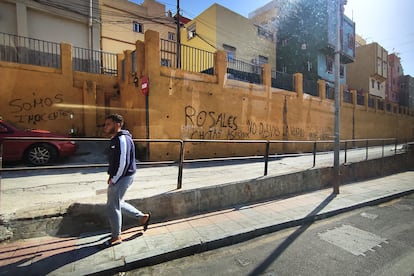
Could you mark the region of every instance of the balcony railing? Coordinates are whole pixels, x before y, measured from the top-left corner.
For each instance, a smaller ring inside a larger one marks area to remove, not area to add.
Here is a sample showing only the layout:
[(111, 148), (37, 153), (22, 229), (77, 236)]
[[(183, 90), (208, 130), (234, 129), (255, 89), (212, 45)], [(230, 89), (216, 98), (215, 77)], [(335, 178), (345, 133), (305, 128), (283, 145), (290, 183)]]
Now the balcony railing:
[(303, 92), (314, 96), (319, 96), (319, 92), (318, 83), (314, 80), (303, 79)]
[(227, 63), (227, 76), (229, 79), (233, 79), (251, 83), (260, 84), (262, 83), (262, 68), (260, 64), (252, 63), (237, 59), (233, 58), (228, 58)]
[(117, 64), (117, 55), (113, 53), (106, 52), (77, 47), (73, 47), (73, 70), (78, 71), (99, 74), (118, 75)]
[(61, 68), (60, 47), (59, 43), (52, 42), (4, 33), (0, 33), (0, 61), (10, 62), (55, 68)]
[(344, 92), (343, 90), (343, 100), (345, 103), (349, 103), (353, 104), (353, 100), (352, 93), (349, 91), (345, 90)]
[(204, 50), (181, 44), (180, 47), (180, 57), (179, 64), (177, 64), (177, 42), (163, 39), (160, 40), (160, 45), (161, 65), (166, 67), (179, 68), (186, 71), (202, 73), (214, 75), (214, 60), (215, 54), (211, 52)]
[(294, 83), (293, 75), (291, 74), (275, 71), (277, 70), (273, 68), (271, 73), (272, 77), (271, 82), (271, 86), (274, 88), (278, 88), (290, 91), (293, 91)]

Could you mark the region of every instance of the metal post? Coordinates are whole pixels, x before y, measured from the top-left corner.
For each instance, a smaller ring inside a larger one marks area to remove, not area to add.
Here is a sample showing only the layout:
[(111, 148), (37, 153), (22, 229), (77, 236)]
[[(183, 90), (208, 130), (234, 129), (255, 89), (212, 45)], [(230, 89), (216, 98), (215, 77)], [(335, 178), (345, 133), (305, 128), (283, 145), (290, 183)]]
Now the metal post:
[(2, 191), (1, 186), (2, 188), (1, 184), (2, 178), (2, 172), (3, 168), (2, 166), (3, 150), (3, 143), (0, 143), (0, 204), (1, 202), (1, 197)]
[(184, 160), (184, 141), (180, 141), (180, 148), (179, 165), (178, 178), (177, 185), (177, 189), (181, 189), (182, 187), (183, 168)]
[(344, 155), (345, 153), (344, 159), (344, 163), (347, 163), (347, 141), (345, 141), (344, 150)]
[(182, 68), (181, 67), (181, 41), (180, 24), (180, 0), (177, 0), (177, 41), (176, 64), (178, 69)]
[(382, 140), (382, 160), (384, 157), (384, 150), (385, 144), (385, 140)]
[(316, 140), (313, 145), (313, 167), (317, 166), (316, 165), (316, 157), (317, 145)]
[(146, 117), (145, 115), (146, 127), (146, 140), (147, 138), (146, 147), (146, 160), (148, 161), (150, 157), (150, 143), (148, 140), (150, 139), (149, 120), (149, 97), (148, 92), (145, 96), (145, 111)]
[(394, 156), (395, 155), (397, 154), (397, 148), (398, 140), (396, 137), (395, 142)]
[(268, 141), (266, 141), (266, 146), (264, 159), (265, 161), (264, 175), (265, 177), (268, 173), (268, 164), (269, 158), (270, 142)]
[(366, 160), (368, 160), (368, 146), (369, 142), (370, 141), (366, 140)]
[(339, 165), (340, 145), (340, 59), (341, 41), (340, 37), (341, 31), (340, 32), (341, 24), (341, 18), (342, 4), (342, 0), (337, 0), (336, 19), (336, 35), (335, 58), (335, 112), (334, 135), (334, 167), (335, 173), (337, 178), (333, 185), (333, 194), (339, 194), (340, 169)]

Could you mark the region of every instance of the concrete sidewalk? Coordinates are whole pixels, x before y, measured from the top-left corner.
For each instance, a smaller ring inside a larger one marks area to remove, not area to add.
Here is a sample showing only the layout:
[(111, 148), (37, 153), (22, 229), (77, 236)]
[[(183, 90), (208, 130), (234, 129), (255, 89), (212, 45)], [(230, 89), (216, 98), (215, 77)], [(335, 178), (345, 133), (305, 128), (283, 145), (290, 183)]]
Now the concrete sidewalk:
[(366, 206), (388, 201), (414, 192), (414, 170), (385, 177), (341, 186), (339, 195), (332, 195), (332, 189), (326, 189), (282, 199), (242, 206), (236, 206), (230, 209), (198, 215), (182, 219), (152, 224), (144, 234), (141, 227), (126, 229), (123, 233), (123, 243), (103, 250), (99, 245), (109, 238), (109, 233), (86, 233), (78, 237), (65, 238), (43, 237), (0, 244), (0, 275), (71, 275), (108, 274), (154, 264), (240, 242), (269, 233), (321, 219)]

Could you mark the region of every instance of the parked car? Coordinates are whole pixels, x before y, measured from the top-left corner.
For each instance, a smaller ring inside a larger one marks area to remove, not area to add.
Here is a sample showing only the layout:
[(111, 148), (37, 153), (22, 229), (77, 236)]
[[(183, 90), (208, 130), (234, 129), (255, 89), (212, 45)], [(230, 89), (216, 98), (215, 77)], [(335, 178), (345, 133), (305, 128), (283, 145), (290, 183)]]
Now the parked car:
[[(23, 161), (30, 165), (45, 165), (57, 160), (58, 158), (65, 157), (72, 155), (76, 152), (78, 145), (74, 142), (69, 140), (30, 140), (22, 137), (32, 138), (31, 137), (39, 138), (43, 137), (48, 138), (71, 138), (68, 136), (64, 136), (52, 133), (50, 131), (34, 129), (27, 129), (25, 130), (19, 127), (14, 124), (4, 120), (0, 116), (0, 142), (2, 145), (3, 151), (2, 153), (3, 161)], [(11, 140), (5, 140), (6, 137), (11, 138), (21, 138), (23, 139)]]

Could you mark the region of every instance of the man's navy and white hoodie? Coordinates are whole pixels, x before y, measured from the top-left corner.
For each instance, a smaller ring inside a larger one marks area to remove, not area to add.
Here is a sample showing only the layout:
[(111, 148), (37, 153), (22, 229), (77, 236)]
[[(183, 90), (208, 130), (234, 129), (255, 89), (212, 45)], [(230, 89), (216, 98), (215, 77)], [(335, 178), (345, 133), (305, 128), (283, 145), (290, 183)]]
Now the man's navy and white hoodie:
[(109, 162), (108, 173), (112, 182), (116, 184), (122, 176), (126, 176), (133, 175), (136, 171), (135, 152), (135, 148), (133, 140), (131, 135), (128, 130), (121, 130), (110, 140), (109, 155)]

